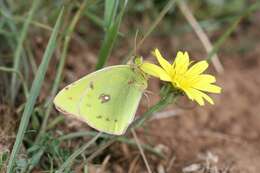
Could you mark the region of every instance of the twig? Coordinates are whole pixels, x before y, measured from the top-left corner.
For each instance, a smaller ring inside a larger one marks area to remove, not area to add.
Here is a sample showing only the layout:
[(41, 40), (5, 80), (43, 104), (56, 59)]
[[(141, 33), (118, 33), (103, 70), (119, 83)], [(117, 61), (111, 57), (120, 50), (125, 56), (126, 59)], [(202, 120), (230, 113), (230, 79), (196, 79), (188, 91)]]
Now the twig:
[(115, 138), (112, 138), (107, 142), (102, 145), (93, 153), (86, 159), (86, 162), (89, 162), (97, 156), (105, 149), (115, 142), (117, 137), (113, 137)]
[[(187, 5), (184, 1), (178, 1), (178, 5), (180, 9), (184, 16), (191, 26), (199, 38), (203, 45), (205, 49), (208, 54), (213, 50), (213, 47), (208, 37), (201, 27), (196, 19), (193, 15), (191, 11)], [(224, 69), (223, 66), (220, 61), (216, 53), (213, 56), (212, 62), (215, 68), (218, 73), (223, 73)]]
[(98, 173), (102, 173), (105, 172), (105, 169), (111, 157), (110, 155), (107, 155), (102, 163), (100, 170), (99, 169)]
[(170, 172), (171, 169), (176, 159), (176, 158), (175, 154), (171, 159), (167, 168), (166, 167), (166, 172)]
[(176, 116), (182, 112), (182, 110), (180, 109), (176, 109), (178, 110), (170, 110), (161, 112), (155, 113), (151, 119), (150, 119), (151, 121), (154, 120), (162, 119)]
[(152, 172), (147, 159), (145, 155), (139, 140), (134, 129), (131, 130), (131, 131), (133, 135), (139, 149), (142, 157), (146, 166), (148, 173), (152, 173)]
[(135, 167), (140, 157), (139, 155), (135, 157), (131, 163), (129, 167), (128, 173), (132, 173), (136, 172), (135, 169), (137, 167)]

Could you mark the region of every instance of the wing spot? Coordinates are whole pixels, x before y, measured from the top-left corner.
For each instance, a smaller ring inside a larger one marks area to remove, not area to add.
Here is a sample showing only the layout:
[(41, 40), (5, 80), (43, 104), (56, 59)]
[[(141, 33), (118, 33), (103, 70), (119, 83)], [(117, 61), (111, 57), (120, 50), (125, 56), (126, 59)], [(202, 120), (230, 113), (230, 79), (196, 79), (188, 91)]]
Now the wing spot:
[(128, 85), (130, 85), (134, 83), (136, 81), (134, 80), (129, 80), (128, 83)]
[(114, 122), (118, 122), (117, 118), (116, 120), (115, 118)]
[(94, 85), (92, 80), (90, 83), (91, 84), (89, 84), (91, 89), (93, 90), (94, 89)]
[(70, 87), (66, 86), (68, 87), (65, 87), (65, 90), (69, 90)]
[(74, 99), (72, 97), (68, 97), (69, 101), (70, 100)]
[(102, 94), (97, 98), (101, 100), (101, 103), (106, 103), (107, 102), (111, 99), (110, 95), (102, 93)]
[(103, 117), (100, 115), (95, 118), (100, 119)]
[(106, 121), (110, 121), (110, 119), (108, 118), (106, 118)]

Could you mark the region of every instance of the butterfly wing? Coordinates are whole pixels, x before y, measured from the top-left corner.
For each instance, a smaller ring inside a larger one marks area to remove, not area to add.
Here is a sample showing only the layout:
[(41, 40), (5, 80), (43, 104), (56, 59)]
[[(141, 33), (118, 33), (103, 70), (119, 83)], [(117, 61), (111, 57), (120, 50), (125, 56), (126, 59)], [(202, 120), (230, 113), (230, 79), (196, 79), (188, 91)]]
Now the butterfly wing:
[(144, 89), (146, 88), (147, 82), (142, 75), (129, 65), (119, 65), (105, 68), (90, 74), (75, 82), (69, 85), (59, 92), (54, 101), (56, 108), (65, 114), (72, 115), (88, 123), (92, 127), (98, 130), (111, 134), (120, 135), (124, 133), (129, 125), (133, 120)]

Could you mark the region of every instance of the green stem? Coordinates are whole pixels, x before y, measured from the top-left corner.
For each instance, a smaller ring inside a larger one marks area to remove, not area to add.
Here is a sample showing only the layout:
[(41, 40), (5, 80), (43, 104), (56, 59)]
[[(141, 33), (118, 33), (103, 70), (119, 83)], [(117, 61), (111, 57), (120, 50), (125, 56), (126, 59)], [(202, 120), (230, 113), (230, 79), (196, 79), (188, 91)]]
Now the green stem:
[(172, 103), (174, 99), (176, 99), (172, 93), (168, 93), (170, 94), (160, 100), (153, 106), (148, 110), (138, 119), (133, 122), (132, 127), (133, 129), (134, 127), (134, 129), (142, 126), (146, 120), (150, 119), (154, 114), (154, 113), (159, 111), (163, 109), (168, 105)]

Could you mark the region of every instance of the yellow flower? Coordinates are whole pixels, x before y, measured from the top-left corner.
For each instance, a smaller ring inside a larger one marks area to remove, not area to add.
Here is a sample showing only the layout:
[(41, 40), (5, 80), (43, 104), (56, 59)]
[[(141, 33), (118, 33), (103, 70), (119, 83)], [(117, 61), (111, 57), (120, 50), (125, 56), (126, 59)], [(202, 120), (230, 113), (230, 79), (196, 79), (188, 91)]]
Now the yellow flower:
[(204, 92), (221, 93), (221, 88), (213, 84), (216, 80), (214, 76), (207, 74), (202, 74), (208, 67), (208, 63), (204, 60), (198, 62), (191, 66), (191, 61), (189, 60), (189, 56), (187, 52), (183, 52), (179, 51), (172, 65), (166, 60), (162, 56), (158, 49), (153, 50), (153, 54), (157, 59), (161, 67), (151, 63), (145, 62), (141, 65), (141, 69), (148, 74), (159, 78), (164, 81), (171, 82), (174, 88), (178, 89), (182, 91), (187, 95), (189, 99), (194, 100), (200, 105), (204, 105), (204, 99), (210, 103), (214, 104), (213, 100)]

